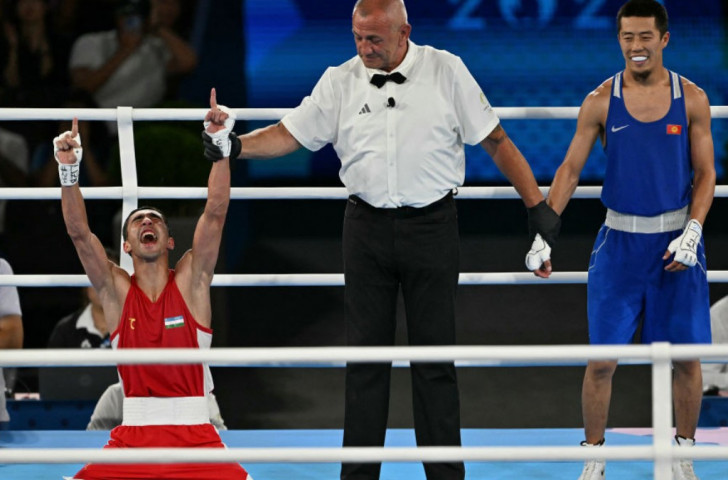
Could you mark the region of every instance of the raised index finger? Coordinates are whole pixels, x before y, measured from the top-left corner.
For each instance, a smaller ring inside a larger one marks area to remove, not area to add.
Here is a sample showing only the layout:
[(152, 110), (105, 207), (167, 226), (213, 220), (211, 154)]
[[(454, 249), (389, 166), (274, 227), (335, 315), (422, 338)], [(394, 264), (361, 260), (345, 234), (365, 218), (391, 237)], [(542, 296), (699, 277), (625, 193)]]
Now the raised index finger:
[(217, 109), (216, 92), (216, 91), (214, 87), (211, 89), (210, 100), (210, 107), (213, 109)]
[(78, 121), (77, 117), (74, 117), (72, 121), (72, 124), (71, 137), (74, 138), (78, 135)]

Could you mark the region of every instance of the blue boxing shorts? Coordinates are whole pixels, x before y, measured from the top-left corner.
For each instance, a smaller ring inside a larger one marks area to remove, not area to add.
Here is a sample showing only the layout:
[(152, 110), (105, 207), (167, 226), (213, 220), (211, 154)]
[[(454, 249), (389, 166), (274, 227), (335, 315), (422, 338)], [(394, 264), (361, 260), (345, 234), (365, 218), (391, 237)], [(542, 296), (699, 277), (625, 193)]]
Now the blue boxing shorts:
[(668, 272), (663, 269), (672, 261), (672, 257), (665, 262), (662, 257), (671, 241), (680, 235), (682, 231), (643, 234), (620, 231), (603, 225), (596, 239), (590, 260), (587, 287), (587, 300), (590, 344), (629, 344), (641, 325), (641, 342), (646, 343), (667, 341), (673, 343), (711, 343), (710, 315), (709, 311), (710, 305), (704, 244), (702, 239), (697, 251), (698, 263), (693, 267), (681, 272)]

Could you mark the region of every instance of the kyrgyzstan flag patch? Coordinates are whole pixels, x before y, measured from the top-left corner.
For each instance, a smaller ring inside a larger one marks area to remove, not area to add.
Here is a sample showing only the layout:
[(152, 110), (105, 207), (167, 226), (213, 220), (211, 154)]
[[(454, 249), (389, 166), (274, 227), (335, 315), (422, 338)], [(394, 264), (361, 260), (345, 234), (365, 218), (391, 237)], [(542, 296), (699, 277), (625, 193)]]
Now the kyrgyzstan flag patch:
[(669, 135), (680, 135), (682, 130), (682, 125), (668, 124), (667, 127), (667, 132), (665, 132)]

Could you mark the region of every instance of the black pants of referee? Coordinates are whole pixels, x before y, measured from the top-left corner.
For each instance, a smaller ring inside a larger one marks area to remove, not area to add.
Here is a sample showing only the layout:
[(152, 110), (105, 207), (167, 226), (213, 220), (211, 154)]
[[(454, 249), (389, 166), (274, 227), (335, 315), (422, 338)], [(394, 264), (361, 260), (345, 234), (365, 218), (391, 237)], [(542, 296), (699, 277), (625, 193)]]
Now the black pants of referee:
[[(343, 235), (343, 248), (345, 283), (345, 314), (348, 346), (393, 346), (395, 341), (397, 296), (401, 286), (405, 307), (409, 345), (455, 345), (455, 301), (459, 270), (459, 239), (456, 206), (451, 193), (441, 200), (422, 208), (376, 209), (354, 196), (347, 201)], [(418, 446), (461, 446), (459, 397), (455, 367), (450, 363), (412, 363), (411, 368), (415, 433)], [(388, 416), (391, 364), (377, 363), (352, 363), (347, 365), (346, 378), (345, 417), (343, 446), (384, 446)], [(378, 480), (381, 467), (378, 463), (344, 463), (341, 472), (341, 480)], [(464, 479), (464, 466), (462, 462), (450, 463), (424, 463), (424, 469), (429, 480)]]

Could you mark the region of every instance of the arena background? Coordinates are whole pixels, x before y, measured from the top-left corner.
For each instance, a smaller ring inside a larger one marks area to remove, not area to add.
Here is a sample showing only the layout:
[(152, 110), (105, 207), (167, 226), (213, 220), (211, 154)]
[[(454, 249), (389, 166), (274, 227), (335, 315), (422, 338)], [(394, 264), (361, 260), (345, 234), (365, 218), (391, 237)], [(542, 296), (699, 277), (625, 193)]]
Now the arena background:
[[(445, 49), (462, 57), (494, 106), (578, 106), (587, 93), (623, 66), (613, 20), (621, 1), (599, 0), (432, 0), (407, 2), (414, 42)], [(338, 0), (218, 0), (211, 2), (186, 2), (190, 19), (190, 37), (200, 53), (199, 69), (179, 85), (183, 106), (205, 106), (210, 87), (216, 86), (220, 102), (233, 107), (295, 107), (310, 90), (326, 67), (341, 63), (355, 54), (349, 21), (353, 2)], [(341, 273), (340, 242), (344, 201), (234, 201), (229, 215), (218, 273)], [(344, 345), (343, 287), (257, 288), (214, 288), (214, 347)], [(541, 286), (462, 286), (458, 298), (458, 343), (465, 345), (587, 344), (585, 285), (547, 285)], [(214, 368), (213, 373), (224, 418), (230, 428), (341, 428), (343, 424), (343, 368)], [(580, 427), (580, 394), (583, 366), (555, 367), (460, 368), (463, 427)], [(665, 65), (703, 86), (713, 105), (726, 105), (725, 2), (707, 0), (665, 1), (671, 17), (671, 41), (665, 53)], [(458, 205), (461, 227), (463, 272), (521, 272), (528, 245), (525, 208), (516, 200), (459, 200)], [(339, 186), (338, 162), (330, 146), (314, 154), (302, 151), (278, 160), (235, 163), (234, 186)], [(502, 124), (529, 161), (542, 186), (548, 185), (566, 150), (576, 123), (571, 120), (506, 120)], [(82, 271), (63, 229), (59, 204), (54, 220), (44, 226), (48, 234), (19, 241), (7, 254), (17, 273), (74, 273)], [(598, 200), (573, 200), (563, 215), (563, 234), (552, 256), (558, 271), (584, 271), (604, 210)], [(68, 288), (21, 288), (27, 348), (43, 348), (54, 322), (77, 307), (80, 299)], [(648, 366), (623, 366), (616, 375), (610, 426), (650, 426), (650, 375)], [(728, 270), (726, 200), (717, 198), (704, 227), (709, 269)], [(397, 369), (393, 377), (391, 427), (412, 426), (408, 369)], [(179, 244), (173, 260), (188, 247), (200, 202), (160, 202), (175, 213), (171, 222)], [(506, 184), (485, 153), (478, 147), (468, 149), (466, 186)], [(184, 185), (170, 173), (151, 176), (155, 161), (140, 154), (145, 148), (136, 137), (141, 185)], [(725, 184), (727, 120), (716, 119), (713, 127), (719, 183)], [(605, 157), (597, 145), (582, 176), (584, 185), (600, 185)], [(36, 389), (34, 369), (22, 369), (18, 389)], [(711, 284), (711, 301), (728, 294), (727, 285)], [(238, 133), (260, 126), (257, 122), (237, 122)], [(399, 343), (405, 344), (404, 317), (400, 308)]]

